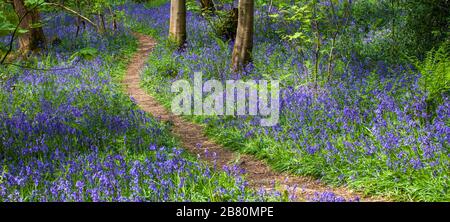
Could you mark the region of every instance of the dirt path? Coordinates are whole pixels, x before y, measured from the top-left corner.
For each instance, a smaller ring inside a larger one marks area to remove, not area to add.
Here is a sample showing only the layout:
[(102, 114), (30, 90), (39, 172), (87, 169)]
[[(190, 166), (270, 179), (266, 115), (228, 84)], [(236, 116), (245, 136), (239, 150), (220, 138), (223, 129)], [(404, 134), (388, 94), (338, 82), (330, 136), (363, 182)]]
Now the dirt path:
[[(171, 120), (173, 124), (173, 133), (180, 138), (183, 147), (191, 153), (200, 155), (200, 158), (211, 164), (215, 159), (210, 155), (205, 155), (205, 149), (211, 154), (215, 152), (217, 155), (216, 160), (217, 166), (231, 165), (237, 162), (239, 166), (245, 170), (247, 179), (251, 187), (257, 189), (263, 188), (267, 190), (273, 190), (275, 180), (279, 188), (284, 189), (288, 186), (290, 191), (297, 185), (297, 190), (296, 194), (299, 200), (305, 200), (306, 197), (318, 192), (330, 191), (347, 199), (353, 199), (357, 196), (361, 195), (345, 188), (331, 188), (310, 177), (295, 176), (283, 174), (273, 171), (265, 162), (258, 160), (251, 156), (242, 154), (238, 154), (219, 145), (207, 138), (204, 134), (201, 126), (184, 120), (180, 117), (171, 114), (159, 103), (155, 99), (140, 88), (140, 72), (144, 67), (148, 56), (156, 44), (154, 40), (142, 34), (135, 34), (139, 41), (139, 48), (129, 64), (124, 82), (128, 94), (133, 97), (142, 109), (155, 117), (158, 117), (165, 121)], [(366, 198), (361, 198), (362, 201), (376, 201), (382, 199)]]

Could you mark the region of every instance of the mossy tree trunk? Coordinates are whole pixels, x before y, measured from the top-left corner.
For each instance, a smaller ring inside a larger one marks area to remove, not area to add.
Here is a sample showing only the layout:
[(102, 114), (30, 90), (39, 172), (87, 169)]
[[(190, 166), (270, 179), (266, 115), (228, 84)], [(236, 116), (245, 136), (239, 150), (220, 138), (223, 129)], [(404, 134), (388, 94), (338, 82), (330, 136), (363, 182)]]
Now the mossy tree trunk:
[(41, 26), (37, 25), (41, 22), (39, 11), (36, 9), (27, 9), (24, 3), (24, 0), (14, 0), (13, 3), (14, 9), (18, 17), (22, 20), (18, 27), (29, 31), (19, 36), (19, 51), (22, 53), (26, 53), (30, 51), (35, 51), (39, 49), (44, 48), (46, 44), (46, 40), (45, 35)]

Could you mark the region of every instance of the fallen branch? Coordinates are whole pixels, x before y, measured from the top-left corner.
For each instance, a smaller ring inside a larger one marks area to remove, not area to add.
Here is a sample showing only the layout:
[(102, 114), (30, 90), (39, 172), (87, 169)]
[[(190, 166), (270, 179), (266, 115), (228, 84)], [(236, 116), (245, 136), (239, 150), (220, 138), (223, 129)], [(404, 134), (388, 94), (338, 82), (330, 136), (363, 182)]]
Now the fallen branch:
[(61, 4), (55, 3), (48, 3), (47, 1), (46, 5), (48, 5), (58, 7), (71, 13), (74, 14), (90, 24), (96, 28), (98, 32), (100, 30), (98, 26), (88, 18), (79, 13), (72, 9)]

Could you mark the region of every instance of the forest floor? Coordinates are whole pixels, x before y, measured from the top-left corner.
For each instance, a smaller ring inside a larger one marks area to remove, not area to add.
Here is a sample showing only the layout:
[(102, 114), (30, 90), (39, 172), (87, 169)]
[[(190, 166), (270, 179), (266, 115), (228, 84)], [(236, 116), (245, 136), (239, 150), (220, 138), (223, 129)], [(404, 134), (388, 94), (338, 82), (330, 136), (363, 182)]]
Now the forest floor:
[(281, 191), (286, 194), (291, 193), (296, 195), (296, 199), (300, 201), (307, 199), (317, 193), (328, 192), (332, 192), (349, 200), (353, 200), (358, 197), (362, 201), (385, 201), (385, 199), (377, 197), (369, 197), (344, 187), (330, 187), (311, 177), (289, 175), (272, 170), (266, 163), (251, 156), (238, 153), (219, 145), (205, 136), (203, 127), (183, 119), (179, 116), (174, 115), (167, 110), (154, 98), (146, 93), (140, 86), (140, 73), (144, 68), (148, 57), (157, 43), (154, 39), (142, 34), (136, 33), (136, 36), (139, 41), (139, 46), (138, 50), (132, 58), (128, 66), (124, 82), (127, 92), (145, 112), (161, 120), (170, 122), (172, 126), (172, 131), (180, 140), (182, 145), (188, 152), (199, 156), (201, 160), (213, 165), (221, 167), (224, 166), (232, 167), (237, 166), (244, 171), (250, 187), (257, 190), (262, 189), (269, 191), (276, 190)]

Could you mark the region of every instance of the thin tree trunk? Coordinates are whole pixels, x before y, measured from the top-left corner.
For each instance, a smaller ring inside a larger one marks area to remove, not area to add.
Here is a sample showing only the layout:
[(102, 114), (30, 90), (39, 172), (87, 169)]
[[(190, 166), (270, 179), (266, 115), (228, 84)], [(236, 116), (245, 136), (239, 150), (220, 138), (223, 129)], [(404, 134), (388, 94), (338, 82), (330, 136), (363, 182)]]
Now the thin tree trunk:
[(171, 0), (170, 21), (169, 37), (177, 43), (178, 47), (182, 47), (186, 41), (186, 7), (185, 0)]
[(118, 28), (116, 19), (116, 15), (114, 12), (113, 17), (113, 22), (112, 20), (113, 27), (113, 29), (115, 32)]
[(238, 25), (235, 43), (232, 56), (232, 67), (235, 72), (240, 70), (251, 61), (252, 50), (253, 46), (254, 18), (254, 0), (239, 0), (239, 12)]
[(336, 38), (336, 35), (334, 35), (331, 42), (331, 47), (328, 60), (328, 65), (327, 69), (328, 75), (327, 80), (329, 81), (331, 80), (332, 72), (333, 71), (332, 68), (332, 63), (334, 59), (334, 50)]
[(14, 9), (19, 18), (24, 17), (22, 21), (19, 25), (20, 29), (24, 29), (29, 31), (19, 36), (19, 51), (22, 53), (26, 53), (30, 51), (36, 51), (37, 49), (44, 48), (46, 44), (45, 34), (44, 33), (42, 27), (30, 27), (34, 24), (40, 23), (40, 17), (38, 9), (34, 9), (27, 14), (27, 8), (26, 8), (23, 0), (14, 0), (13, 3)]
[(97, 24), (96, 24), (100, 33), (102, 33), (106, 32), (105, 28), (103, 24), (104, 24), (101, 13), (99, 12), (97, 12)]
[(270, 2), (268, 8), (268, 13), (269, 15), (272, 10), (273, 4), (273, 0), (270, 0)]
[(321, 50), (322, 42), (320, 32), (319, 24), (317, 20), (316, 8), (316, 4), (318, 3), (314, 3), (313, 8), (313, 18), (312, 26), (315, 33), (316, 39), (315, 38), (316, 44), (315, 56), (314, 67), (314, 75), (313, 79), (314, 83), (314, 86), (317, 87), (318, 82), (319, 70), (319, 66), (321, 54)]
[(78, 16), (76, 19), (76, 27), (77, 25), (76, 33), (76, 37), (78, 37), (80, 29), (81, 21), (80, 23), (80, 19)]
[(314, 55), (315, 53), (315, 57), (314, 74), (314, 81), (313, 79), (315, 86), (316, 86), (318, 82), (319, 71), (320, 55), (321, 47), (321, 43), (320, 34), (317, 22), (315, 22), (316, 26), (316, 49)]
[(112, 18), (112, 23), (113, 31), (116, 31), (117, 29), (116, 13), (112, 11), (114, 10), (111, 9), (111, 7), (109, 7), (109, 11), (110, 15)]
[[(76, 27), (77, 25), (76, 33), (76, 37), (78, 37), (80, 29), (81, 21), (80, 23), (80, 19), (77, 15), (76, 20)], [(79, 0), (76, 0), (76, 10), (79, 11), (80, 11), (80, 4)]]
[(102, 26), (103, 32), (106, 32), (107, 29), (105, 19), (103, 14), (100, 14), (100, 19)]

